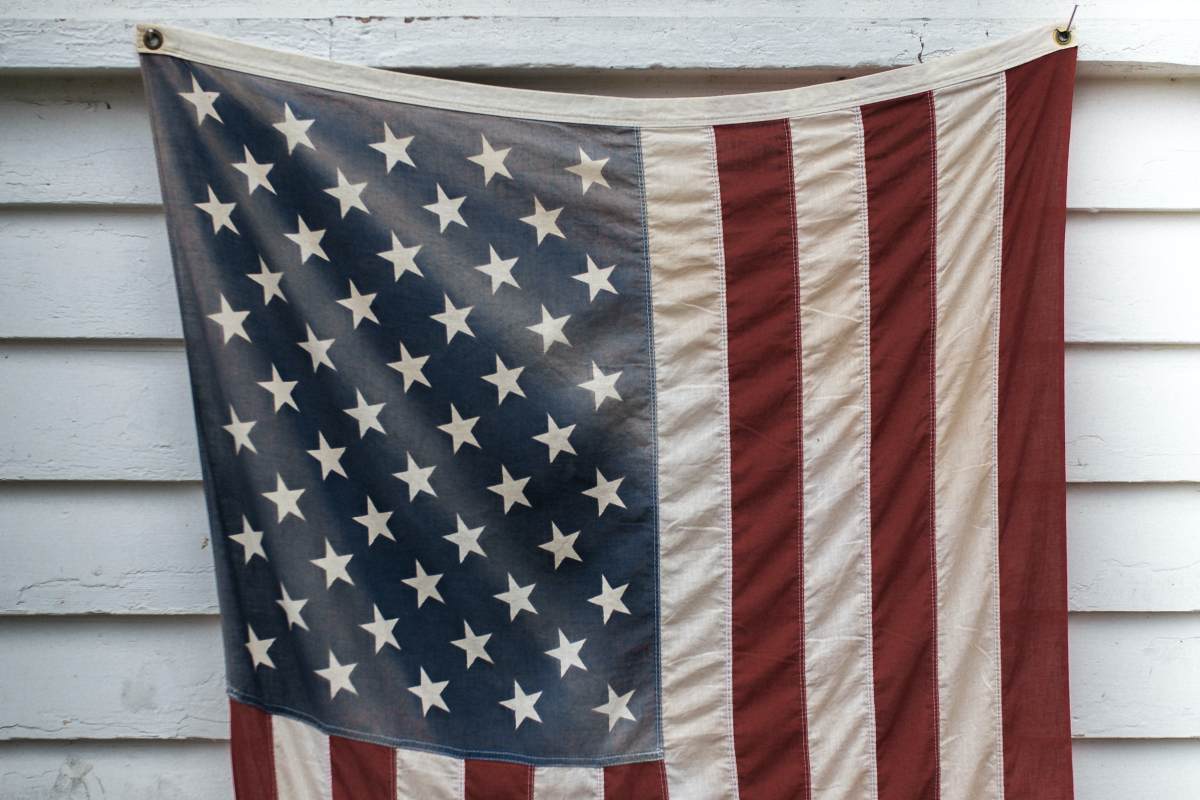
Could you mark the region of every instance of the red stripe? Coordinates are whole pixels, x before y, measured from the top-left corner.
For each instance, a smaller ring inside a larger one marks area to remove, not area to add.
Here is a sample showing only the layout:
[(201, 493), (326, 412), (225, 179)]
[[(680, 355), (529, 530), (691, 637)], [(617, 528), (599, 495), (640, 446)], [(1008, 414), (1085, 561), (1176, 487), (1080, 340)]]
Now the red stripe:
[(1073, 796), (1068, 692), (1065, 515), (1063, 261), (1067, 159), (1076, 49), (1064, 49), (1007, 71), (1006, 163), (1001, 288), (998, 443), (1000, 539), (999, 546), (1005, 796), (1060, 800)]
[(603, 771), (604, 781), (604, 800), (668, 800), (668, 793), (664, 761), (657, 761), (636, 763), (605, 767)]
[(809, 796), (804, 673), (801, 472), (798, 296), (790, 130), (786, 120), (715, 127), (724, 241), (728, 342), (733, 531), (732, 678), (734, 740), (740, 792), (743, 799)]
[(533, 800), (534, 770), (530, 766), (506, 762), (469, 759), (465, 762), (464, 800)]
[(336, 736), (329, 736), (332, 788), (332, 800), (396, 800), (396, 771), (395, 752), (391, 748)]
[(880, 799), (938, 797), (938, 734), (935, 596), (935, 551), (933, 503), (935, 282), (935, 159), (932, 97), (926, 93), (862, 107), (867, 177), (870, 265), (871, 513), (872, 607), (878, 783)]
[(260, 709), (229, 699), (232, 767), (236, 800), (274, 800), (278, 797), (276, 788), (271, 716)]

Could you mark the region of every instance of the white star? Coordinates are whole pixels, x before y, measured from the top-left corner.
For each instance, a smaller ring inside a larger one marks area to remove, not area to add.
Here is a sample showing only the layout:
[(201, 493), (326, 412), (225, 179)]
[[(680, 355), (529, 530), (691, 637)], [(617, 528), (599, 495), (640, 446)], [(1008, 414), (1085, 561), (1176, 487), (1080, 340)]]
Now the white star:
[(348, 280), (350, 296), (336, 301), (352, 312), (352, 327), (357, 328), (360, 322), (366, 319), (378, 324), (378, 320), (371, 308), (371, 306), (378, 293), (360, 294), (352, 280)]
[(256, 188), (261, 186), (273, 194), (276, 193), (267, 176), (269, 172), (273, 167), (273, 163), (262, 163), (256, 162), (248, 148), (244, 146), (244, 161), (239, 163), (232, 163), (231, 166), (241, 172), (247, 177), (248, 185), (248, 194), (252, 195)]
[(436, 466), (424, 467), (419, 467), (411, 455), (406, 452), (407, 466), (403, 472), (394, 473), (394, 477), (401, 479), (408, 485), (409, 498), (411, 502), (420, 492), (425, 492), (433, 496), (437, 496), (430, 483), (430, 477)]
[(384, 154), (386, 159), (386, 166), (385, 173), (389, 173), (397, 161), (416, 167), (407, 150), (414, 137), (410, 136), (399, 138), (395, 137), (389, 126), (384, 122), (385, 132), (384, 142), (370, 143), (370, 147)]
[(431, 598), (436, 601), (445, 603), (436, 586), (443, 574), (427, 574), (419, 561), (415, 561), (416, 575), (411, 578), (403, 579), (403, 583), (413, 588), (417, 593), (417, 607), (420, 608), (426, 600)]
[(563, 331), (564, 326), (570, 318), (570, 314), (555, 318), (548, 311), (543, 304), (541, 310), (542, 322), (526, 327), (541, 336), (543, 340), (543, 353), (547, 352), (554, 343), (559, 342), (571, 346)]
[(291, 513), (302, 520), (306, 519), (298, 506), (298, 500), (305, 490), (301, 489), (292, 490), (288, 489), (282, 479), (281, 475), (277, 472), (277, 485), (274, 491), (262, 492), (263, 496), (276, 505), (277, 511), (277, 522), (282, 522)]
[(498, 390), (498, 406), (511, 393), (521, 397), (526, 397), (517, 381), (524, 367), (509, 368), (505, 366), (498, 354), (496, 360), (496, 372), (481, 377), (483, 380), (495, 385)]
[(605, 187), (610, 187), (603, 175), (603, 170), (609, 159), (591, 159), (580, 146), (579, 151), (580, 162), (575, 165), (564, 167), (567, 171), (580, 176), (582, 193), (586, 194), (589, 188), (595, 183)]
[(356, 406), (343, 411), (358, 422), (359, 427), (360, 439), (365, 437), (366, 432), (373, 430), (387, 434), (378, 418), (386, 403), (368, 404), (360, 391), (356, 389)]
[(244, 328), (244, 323), (250, 312), (246, 311), (235, 311), (230, 305), (224, 295), (219, 294), (221, 311), (206, 315), (221, 327), (224, 343), (228, 343), (234, 335), (239, 336), (247, 341), (251, 341)]
[(263, 260), (260, 256), (260, 273), (248, 273), (247, 276), (261, 286), (263, 291), (263, 304), (267, 306), (274, 297), (278, 297), (282, 300), (287, 301), (280, 288), (280, 283), (284, 274), (283, 272), (271, 272)]
[(466, 197), (449, 198), (439, 184), (436, 185), (437, 198), (436, 202), (424, 205), (423, 208), (438, 216), (441, 233), (445, 231), (449, 224), (454, 223), (467, 227), (459, 210)]
[(195, 205), (210, 216), (214, 235), (218, 233), (222, 228), (228, 228), (236, 234), (239, 232), (231, 219), (231, 215), (236, 206), (235, 202), (223, 203), (218, 200), (211, 186), (207, 186), (208, 201), (195, 203)]
[(478, 421), (479, 416), (463, 420), (453, 403), (450, 404), (451, 422), (436, 427), (452, 437), (452, 451), (456, 454), (462, 444), (470, 444), (479, 450), (480, 446), (473, 433), (472, 429)]
[(484, 171), (484, 185), (488, 184), (494, 175), (498, 174), (511, 179), (511, 175), (503, 162), (512, 148), (505, 148), (498, 150), (493, 149), (486, 137), (481, 134), (482, 145), (482, 152), (473, 156), (469, 156), (468, 160), (480, 165)]
[(407, 247), (403, 245), (394, 232), (391, 232), (391, 249), (376, 254), (393, 264), (395, 281), (398, 281), (405, 272), (411, 272), (418, 276), (423, 277), (423, 273), (415, 262), (415, 256), (422, 250), (422, 245)]
[(367, 509), (366, 514), (354, 517), (355, 521), (367, 528), (368, 546), (372, 545), (378, 536), (383, 536), (393, 541), (396, 539), (388, 527), (388, 522), (393, 513), (389, 511), (385, 512), (377, 510), (371, 499), (367, 496)]
[(307, 341), (297, 343), (302, 348), (309, 354), (312, 363), (314, 374), (322, 364), (336, 371), (336, 368), (328, 354), (329, 349), (336, 340), (332, 338), (323, 340), (317, 338), (310, 325), (306, 324)]
[(582, 661), (579, 654), (587, 639), (581, 639), (574, 642), (569, 641), (561, 629), (558, 630), (559, 643), (557, 647), (544, 652), (560, 662), (560, 677), (564, 677), (572, 666), (587, 672), (587, 667)]
[(553, 462), (559, 453), (565, 452), (575, 456), (576, 452), (568, 439), (576, 426), (572, 424), (565, 427), (559, 427), (551, 416), (547, 413), (547, 423), (548, 429), (545, 433), (534, 435), (532, 439), (548, 446), (549, 462)]
[(292, 599), (284, 586), (281, 582), (280, 584), (281, 598), (274, 601), (284, 610), (289, 630), (294, 626), (298, 626), (302, 629), (309, 630), (308, 626), (301, 616), (301, 612), (304, 606), (307, 602), (307, 599)]
[(629, 610), (623, 602), (622, 597), (628, 587), (628, 583), (615, 588), (610, 586), (605, 576), (602, 575), (602, 586), (600, 594), (588, 599), (588, 602), (601, 607), (603, 611), (603, 622), (606, 624), (613, 612), (629, 614)]
[(297, 215), (298, 232), (294, 233), (284, 233), (285, 237), (300, 247), (300, 263), (304, 264), (310, 256), (315, 256), (328, 262), (328, 258), (320, 243), (325, 233), (325, 229), (313, 230), (309, 229), (301, 216)]
[(530, 478), (513, 479), (502, 464), (501, 469), (501, 479), (500, 483), (486, 487), (491, 491), (501, 496), (504, 503), (504, 513), (507, 514), (513, 505), (518, 503), (527, 507), (532, 507), (524, 494), (524, 488)]
[(460, 562), (461, 564), (469, 554), (473, 552), (485, 557), (487, 556), (479, 544), (478, 540), (485, 527), (470, 528), (465, 524), (460, 515), (456, 515), (457, 530), (453, 533), (445, 535), (443, 538), (458, 546)]
[(246, 516), (242, 515), (243, 529), (240, 533), (229, 534), (229, 538), (235, 541), (244, 548), (244, 563), (248, 564), (255, 555), (261, 556), (265, 562), (268, 558), (262, 547), (263, 532), (253, 530)]
[(329, 682), (330, 699), (334, 698), (343, 688), (350, 693), (357, 695), (357, 691), (351, 683), (350, 676), (357, 663), (340, 664), (330, 648), (329, 653), (329, 666), (324, 669), (313, 670), (317, 675)]
[(336, 170), (337, 180), (337, 185), (323, 190), (328, 194), (336, 198), (339, 203), (341, 217), (344, 218), (351, 209), (356, 208), (366, 213), (370, 213), (361, 199), (361, 194), (367, 184), (366, 182), (358, 183), (350, 183), (339, 168)]
[(556, 571), (564, 559), (583, 561), (577, 553), (574, 548), (575, 541), (580, 534), (580, 530), (564, 536), (556, 524), (552, 522), (552, 539), (538, 546), (554, 555), (554, 567)]
[(251, 656), (254, 670), (261, 666), (272, 668), (276, 667), (268, 653), (269, 649), (275, 640), (274, 638), (259, 639), (251, 627), (247, 624), (248, 636), (248, 640), (245, 645)]
[(607, 688), (608, 698), (606, 703), (594, 708), (593, 711), (608, 716), (609, 732), (620, 719), (636, 721), (634, 716), (628, 709), (628, 704), (634, 692), (633, 690), (623, 695), (618, 696), (609, 684)]
[(508, 604), (510, 613), (510, 621), (514, 620), (522, 610), (534, 614), (538, 613), (530, 601), (530, 596), (536, 585), (536, 582), (523, 587), (518, 585), (511, 574), (507, 574), (508, 589), (504, 592), (493, 595), (498, 599)]
[(299, 412), (298, 406), (292, 396), (295, 387), (299, 381), (288, 381), (282, 380), (277, 368), (272, 364), (272, 380), (257, 382), (259, 386), (273, 395), (274, 409), (276, 413), (286, 404)]
[(399, 618), (385, 619), (377, 606), (373, 604), (373, 622), (363, 623), (359, 627), (367, 631), (375, 638), (375, 652), (379, 653), (385, 645), (392, 645), (397, 651), (401, 649), (394, 635), (394, 628)]
[(490, 278), (493, 295), (497, 292), (500, 286), (507, 284), (520, 289), (519, 285), (512, 274), (512, 269), (519, 258), (500, 259), (494, 248), (489, 245), (489, 263), (474, 268)]
[(395, 362), (389, 362), (388, 366), (402, 374), (404, 383), (404, 389), (406, 393), (414, 382), (422, 384), (428, 387), (430, 383), (423, 373), (423, 367), (428, 360), (429, 356), (423, 356), (415, 357), (410, 354), (401, 341), (400, 346), (400, 360)]
[(542, 720), (534, 707), (543, 692), (536, 692), (529, 694), (524, 693), (518, 683), (514, 679), (514, 697), (508, 700), (501, 700), (500, 704), (514, 712), (514, 730), (519, 728), (525, 719), (530, 719), (541, 724)]
[(466, 668), (470, 668), (476, 659), (481, 659), (489, 663), (495, 663), (485, 649), (486, 645), (492, 634), (476, 635), (464, 619), (464, 638), (451, 641), (451, 644), (464, 650), (466, 658)]
[(295, 117), (289, 105), (284, 103), (284, 122), (274, 123), (273, 127), (285, 135), (287, 140), (288, 154), (291, 155), (297, 145), (303, 145), (315, 149), (306, 132), (315, 120), (300, 120)]
[(316, 559), (311, 559), (310, 562), (325, 572), (326, 588), (331, 588), (336, 581), (341, 580), (350, 585), (355, 585), (346, 568), (353, 557), (352, 554), (341, 555), (334, 551), (330, 542), (326, 537), (325, 542), (325, 553), (323, 557)]
[(230, 416), (231, 420), (229, 424), (222, 427), (234, 437), (235, 454), (239, 453), (243, 445), (252, 452), (257, 452), (255, 447), (249, 437), (250, 431), (256, 423), (255, 421), (243, 421), (239, 419), (232, 405), (230, 405)]
[(601, 371), (593, 360), (592, 365), (592, 379), (578, 384), (578, 386), (592, 392), (594, 396), (595, 409), (599, 409), (605, 399), (612, 398), (618, 401), (622, 399), (615, 386), (623, 371), (606, 374)]
[(614, 294), (618, 294), (610, 280), (611, 273), (615, 270), (615, 264), (599, 269), (589, 254), (586, 258), (586, 272), (571, 276), (576, 280), (587, 285), (589, 292), (589, 302), (594, 301), (599, 292), (606, 291)]
[(217, 92), (202, 90), (195, 76), (191, 75), (192, 91), (178, 93), (181, 97), (194, 106), (198, 125), (202, 125), (206, 117), (212, 117), (222, 124), (223, 121), (214, 107), (215, 100), (221, 95)]
[(431, 707), (437, 707), (449, 712), (449, 708), (442, 697), (442, 693), (448, 685), (448, 681), (431, 681), (423, 668), (420, 668), (420, 682), (417, 686), (409, 687), (409, 691), (419, 697), (421, 701), (423, 716), (426, 716)]
[(461, 332), (474, 338), (474, 334), (467, 323), (466, 318), (473, 309), (473, 305), (460, 308), (455, 307), (448, 296), (444, 293), (444, 312), (431, 315), (431, 318), (445, 326), (447, 344), (451, 341), (457, 333)]
[(322, 472), (322, 480), (326, 479), (331, 472), (335, 472), (343, 477), (348, 477), (340, 463), (340, 459), (347, 449), (346, 447), (333, 448), (329, 446), (324, 436), (319, 431), (317, 449), (305, 451), (320, 463)]
[(598, 468), (596, 471), (596, 486), (581, 493), (587, 496), (592, 497), (598, 501), (598, 516), (602, 514), (609, 505), (613, 505), (623, 508), (627, 508), (618, 495), (617, 490), (625, 478), (621, 477), (611, 481), (605, 479)]
[(524, 217), (520, 220), (536, 228), (537, 234), (537, 245), (541, 244), (546, 235), (552, 235), (566, 239), (557, 224), (557, 219), (563, 208), (549, 210), (545, 209), (541, 204), (539, 199), (534, 196), (534, 213), (529, 216)]

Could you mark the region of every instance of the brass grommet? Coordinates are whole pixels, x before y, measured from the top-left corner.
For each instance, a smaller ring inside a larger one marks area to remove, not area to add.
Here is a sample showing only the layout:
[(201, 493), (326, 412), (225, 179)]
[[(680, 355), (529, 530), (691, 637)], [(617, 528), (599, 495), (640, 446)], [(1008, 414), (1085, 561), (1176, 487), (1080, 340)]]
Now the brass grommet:
[(1053, 36), (1056, 43), (1061, 46), (1065, 46), (1071, 44), (1073, 40), (1073, 36), (1072, 31), (1068, 28), (1059, 27), (1055, 29)]
[(144, 31), (142, 39), (144, 47), (149, 50), (157, 50), (162, 47), (164, 40), (162, 33), (157, 28), (148, 28)]

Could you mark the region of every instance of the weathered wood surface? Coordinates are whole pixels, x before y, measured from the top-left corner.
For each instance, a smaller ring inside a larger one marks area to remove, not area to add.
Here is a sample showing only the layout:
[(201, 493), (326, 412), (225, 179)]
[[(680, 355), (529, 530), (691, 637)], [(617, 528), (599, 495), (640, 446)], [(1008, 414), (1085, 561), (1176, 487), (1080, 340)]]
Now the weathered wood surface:
[[(1031, 0), (1004, 3), (1002, 7), (957, 3), (952, 0), (873, 0), (840, 5), (816, 0), (782, 3), (759, 0), (737, 4), (678, 0), (649, 4), (623, 0), (600, 3), (503, 0), (499, 2), (408, 2), (400, 11), (385, 2), (285, 3), (274, 0), (249, 7), (244, 3), (188, 1), (168, 7), (146, 2), (77, 3), (16, 0), (0, 28), (11, 44), (0, 55), (0, 68), (128, 69), (136, 63), (129, 30), (135, 22), (175, 23), (202, 31), (343, 61), (390, 68), (504, 67), (687, 68), (788, 68), (800, 67), (879, 68), (903, 65), (967, 49), (1045, 24), (1066, 22), (1071, 5), (1050, 6)], [(1200, 63), (1200, 24), (1181, 2), (1126, 4), (1110, 0), (1089, 3), (1075, 22), (1086, 72), (1188, 74)]]

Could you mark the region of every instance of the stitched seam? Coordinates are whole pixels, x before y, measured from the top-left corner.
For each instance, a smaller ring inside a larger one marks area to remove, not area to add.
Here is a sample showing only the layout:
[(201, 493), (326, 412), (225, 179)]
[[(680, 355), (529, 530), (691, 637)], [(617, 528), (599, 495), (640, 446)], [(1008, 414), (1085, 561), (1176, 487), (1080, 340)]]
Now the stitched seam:
[(732, 578), (733, 574), (732, 553), (732, 524), (730, 410), (730, 393), (728, 373), (728, 329), (725, 257), (723, 239), (722, 201), (717, 166), (715, 128), (709, 127), (708, 132), (708, 159), (714, 206), (713, 247), (716, 254), (719, 326), (718, 337), (720, 345), (721, 362), (719, 372), (721, 386), (720, 411), (722, 442), (722, 493), (723, 529), (728, 535), (723, 537), (723, 547), (725, 572), (724, 635), (724, 649), (729, 657), (724, 660), (725, 700), (722, 707), (727, 733), (731, 798), (740, 798), (737, 766), (733, 715), (732, 662)]
[(785, 121), (783, 147), (787, 155), (788, 177), (788, 201), (791, 236), (794, 319), (796, 401), (795, 405), (796, 427), (796, 531), (797, 589), (798, 655), (802, 751), (803, 797), (811, 798), (810, 757), (808, 741), (805, 604), (804, 521), (803, 400), (801, 311), (798, 248), (799, 244), (796, 199), (796, 174), (794, 169), (790, 122)]
[(494, 756), (506, 757), (514, 762), (530, 766), (546, 766), (579, 765), (591, 767), (638, 763), (661, 759), (663, 755), (661, 751), (645, 751), (619, 754), (575, 756), (550, 758), (532, 757), (526, 754), (495, 750), (464, 750), (440, 746), (422, 741), (379, 736), (355, 730), (327, 724), (303, 711), (286, 706), (266, 703), (231, 687), (227, 687), (227, 694), (239, 701), (276, 715), (297, 720), (330, 735), (345, 735), (349, 738), (386, 746), (450, 756), (459, 759), (487, 760)]
[(645, 294), (646, 344), (650, 368), (649, 393), (651, 404), (651, 449), (652, 461), (651, 478), (653, 483), (654, 547), (653, 545), (655, 591), (653, 601), (655, 618), (654, 633), (655, 715), (655, 733), (659, 750), (665, 749), (662, 722), (661, 596), (661, 527), (660, 510), (661, 494), (659, 477), (660, 467), (658, 420), (657, 368), (653, 310), (653, 285), (650, 262), (644, 163), (642, 151), (641, 130), (635, 128), (635, 154), (639, 193), (642, 241), (642, 253), (646, 285)]
[(928, 383), (929, 387), (929, 522), (928, 527), (929, 541), (931, 621), (931, 688), (933, 704), (933, 716), (934, 798), (941, 798), (940, 731), (940, 697), (938, 593), (936, 502), (937, 404), (936, 385), (937, 355), (937, 228), (938, 202), (936, 116), (933, 92), (926, 92), (928, 111), (930, 166), (930, 194), (929, 331)]
[(1005, 792), (1003, 765), (1004, 746), (1002, 689), (1003, 669), (1000, 610), (999, 537), (999, 451), (998, 439), (999, 419), (999, 376), (1003, 249), (1003, 235), (1007, 147), (1007, 85), (1006, 74), (1002, 72), (998, 80), (999, 116), (998, 172), (996, 190), (995, 234), (993, 275), (992, 398), (991, 442), (992, 450), (992, 477), (991, 481), (992, 507), (991, 531), (992, 535), (992, 575), (993, 635), (996, 645), (993, 712), (997, 749), (995, 784), (999, 800), (1003, 800)]
[(870, 305), (870, 256), (865, 154), (865, 135), (860, 107), (853, 111), (856, 127), (856, 153), (860, 218), (860, 234), (863, 319), (862, 332), (863, 358), (861, 367), (863, 379), (863, 415), (864, 423), (860, 436), (864, 455), (863, 476), (863, 489), (860, 501), (861, 519), (865, 525), (865, 531), (862, 561), (866, 578), (864, 591), (860, 593), (860, 620), (864, 634), (866, 685), (863, 694), (867, 704), (868, 716), (866, 723), (868, 751), (868, 777), (870, 797), (878, 798), (877, 750), (875, 721), (876, 715), (874, 696), (873, 633), (871, 610), (871, 594), (872, 556), (870, 544), (871, 442)]

